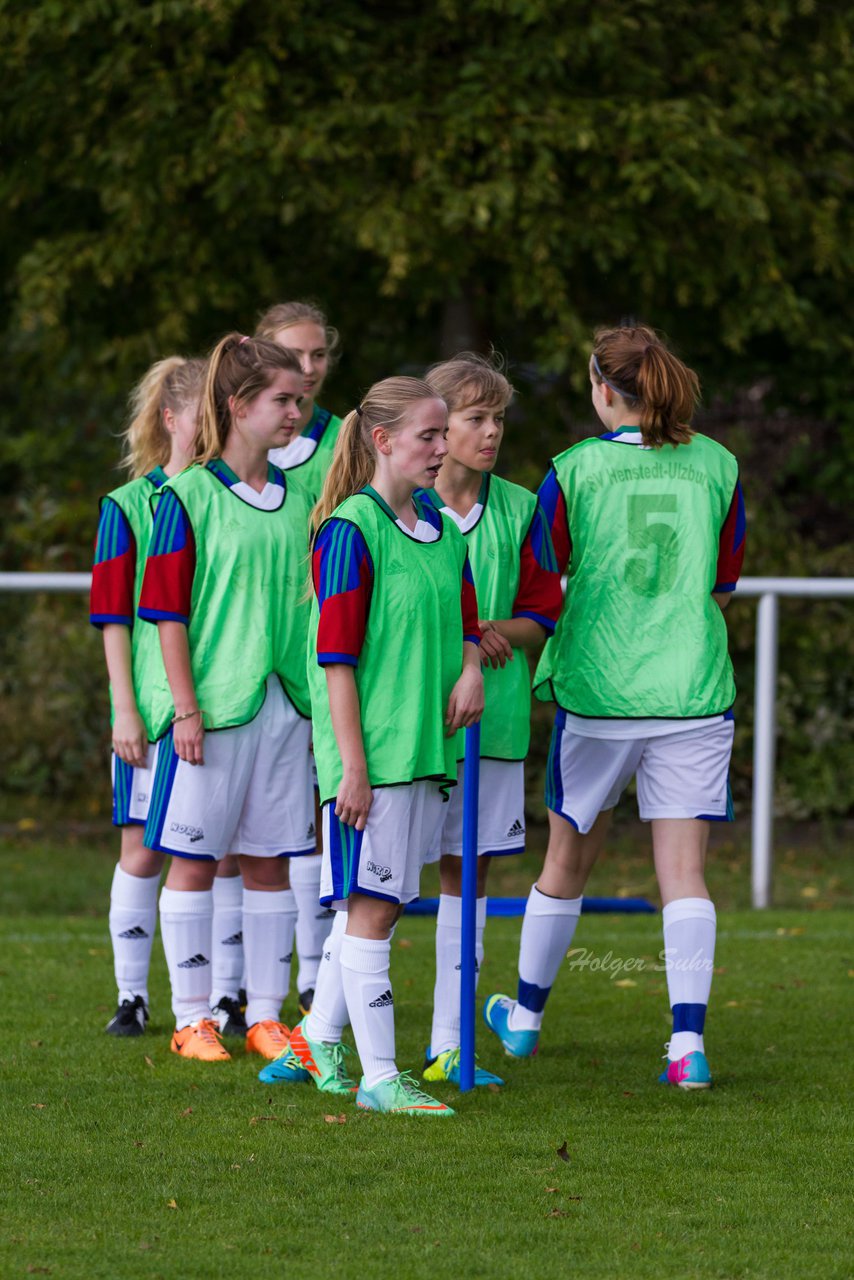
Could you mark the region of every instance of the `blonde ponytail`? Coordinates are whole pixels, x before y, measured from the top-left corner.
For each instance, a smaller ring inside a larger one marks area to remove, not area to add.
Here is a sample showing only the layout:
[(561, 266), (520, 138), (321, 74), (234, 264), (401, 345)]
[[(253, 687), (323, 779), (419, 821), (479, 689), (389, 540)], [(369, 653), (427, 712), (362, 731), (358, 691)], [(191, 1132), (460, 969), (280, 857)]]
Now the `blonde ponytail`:
[(250, 403), (269, 386), (276, 372), (282, 370), (302, 375), (301, 365), (294, 353), (266, 339), (247, 337), (235, 332), (221, 339), (209, 356), (201, 400), (198, 429), (194, 449), (194, 461), (203, 464), (221, 454), (231, 428), (232, 412), (229, 403), (232, 398), (237, 405)]
[(162, 420), (165, 408), (177, 413), (198, 402), (206, 367), (203, 360), (172, 356), (159, 361), (152, 366), (132, 391), (130, 398), (131, 421), (124, 433), (125, 449), (123, 461), (134, 479), (146, 474), (156, 467), (168, 464), (171, 452), (171, 438)]
[(408, 411), (415, 403), (428, 399), (444, 399), (441, 395), (424, 380), (408, 377), (391, 377), (373, 385), (358, 407), (345, 417), (337, 439), (331, 465), (327, 473), (319, 500), (313, 510), (311, 520), (313, 529), (318, 530), (344, 499), (358, 492), (372, 480), (376, 466), (376, 452), (372, 437), (373, 429), (381, 426), (392, 432), (402, 424)]

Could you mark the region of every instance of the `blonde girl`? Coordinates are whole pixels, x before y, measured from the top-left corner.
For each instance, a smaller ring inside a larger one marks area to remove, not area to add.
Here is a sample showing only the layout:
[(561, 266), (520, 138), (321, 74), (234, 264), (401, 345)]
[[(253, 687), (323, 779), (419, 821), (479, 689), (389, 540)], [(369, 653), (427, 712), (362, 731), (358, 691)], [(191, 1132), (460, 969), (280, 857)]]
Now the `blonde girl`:
[(246, 1049), (272, 1059), (287, 1045), (288, 1028), (279, 1020), (289, 978), (296, 905), (288, 885), (288, 857), (314, 852), (312, 785), (308, 767), (309, 709), (305, 670), (308, 606), (304, 591), (310, 501), (300, 485), (267, 461), (269, 449), (286, 445), (298, 427), (303, 378), (297, 358), (273, 343), (230, 333), (210, 356), (203, 395), (196, 463), (165, 487), (157, 508), (138, 615), (157, 625), (166, 677), (156, 702), (153, 727), (161, 740), (145, 844), (172, 857), (160, 903), (161, 928), (171, 984), (175, 1028), (171, 1049), (181, 1056), (212, 1061), (229, 1058), (210, 1015), (212, 885), (217, 862), (230, 852), (238, 855), (244, 886), (242, 906), (247, 1000)]
[(143, 829), (148, 810), (155, 754), (151, 694), (163, 667), (155, 637), (147, 627), (136, 624), (136, 611), (152, 524), (151, 500), (168, 478), (177, 475), (187, 464), (192, 452), (205, 362), (173, 356), (155, 363), (132, 392), (131, 420), (125, 435), (125, 464), (132, 478), (102, 499), (92, 579), (89, 620), (102, 631), (109, 678), (112, 716), (113, 823), (121, 830), (120, 857), (113, 875), (109, 917), (118, 999), (117, 1010), (105, 1029), (111, 1036), (141, 1035), (149, 1018), (148, 974), (157, 913), (157, 889), (164, 856), (143, 846)]

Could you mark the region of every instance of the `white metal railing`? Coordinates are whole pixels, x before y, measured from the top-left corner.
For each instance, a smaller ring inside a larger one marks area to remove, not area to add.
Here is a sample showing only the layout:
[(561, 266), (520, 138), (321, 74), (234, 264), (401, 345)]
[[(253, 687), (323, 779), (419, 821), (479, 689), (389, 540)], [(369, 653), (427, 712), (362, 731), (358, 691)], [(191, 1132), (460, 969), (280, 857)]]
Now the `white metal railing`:
[[(751, 885), (752, 905), (757, 908), (769, 907), (771, 899), (774, 782), (776, 735), (776, 700), (779, 597), (854, 598), (854, 578), (748, 578), (739, 580), (736, 597), (758, 597), (756, 633), (754, 744), (751, 850)], [(92, 576), (87, 573), (0, 573), (0, 592), (28, 593), (41, 592), (71, 593), (89, 591)]]

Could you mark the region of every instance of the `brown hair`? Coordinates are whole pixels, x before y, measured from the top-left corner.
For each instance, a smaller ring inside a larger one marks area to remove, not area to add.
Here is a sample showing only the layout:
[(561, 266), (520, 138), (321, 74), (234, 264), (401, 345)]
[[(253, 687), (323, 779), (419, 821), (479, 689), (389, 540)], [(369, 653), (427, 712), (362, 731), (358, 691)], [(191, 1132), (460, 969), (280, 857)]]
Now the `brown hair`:
[(200, 359), (186, 359), (180, 356), (172, 356), (156, 362), (134, 388), (129, 398), (131, 421), (124, 433), (125, 447), (123, 461), (134, 479), (146, 474), (154, 468), (168, 464), (171, 455), (172, 439), (164, 424), (163, 413), (167, 408), (176, 414), (197, 402), (200, 396), (205, 374), (205, 362)]
[(217, 345), (209, 356), (201, 404), (194, 460), (203, 464), (222, 453), (232, 422), (232, 412), (228, 401), (233, 397), (239, 406), (250, 403), (271, 384), (276, 371), (283, 370), (302, 375), (299, 359), (290, 351), (264, 339), (250, 338), (237, 333), (229, 333)]
[(391, 430), (401, 425), (413, 404), (428, 399), (443, 399), (429, 383), (420, 379), (400, 376), (388, 378), (372, 386), (359, 405), (344, 418), (335, 446), (332, 462), (325, 478), (320, 498), (312, 514), (312, 526), (317, 530), (344, 499), (360, 491), (372, 479), (376, 465), (376, 452), (371, 433), (379, 425)]
[(425, 376), (427, 382), (446, 403), (450, 412), (457, 412), (478, 403), (506, 408), (513, 396), (514, 389), (504, 374), (498, 357), (494, 354), (489, 358), (473, 352), (465, 351), (448, 360), (432, 365)]
[(694, 434), (690, 423), (700, 397), (700, 386), (697, 374), (678, 359), (653, 330), (645, 326), (620, 328), (602, 328), (595, 332), (591, 373), (597, 384), (605, 383), (625, 400), (631, 408), (640, 410), (643, 442), (650, 447), (688, 443)]
[(307, 322), (315, 324), (323, 330), (328, 351), (330, 369), (335, 365), (339, 355), (339, 334), (337, 329), (330, 325), (324, 312), (315, 303), (308, 301), (292, 301), (273, 305), (264, 312), (257, 323), (256, 332), (257, 337), (274, 340), (281, 331), (298, 324)]

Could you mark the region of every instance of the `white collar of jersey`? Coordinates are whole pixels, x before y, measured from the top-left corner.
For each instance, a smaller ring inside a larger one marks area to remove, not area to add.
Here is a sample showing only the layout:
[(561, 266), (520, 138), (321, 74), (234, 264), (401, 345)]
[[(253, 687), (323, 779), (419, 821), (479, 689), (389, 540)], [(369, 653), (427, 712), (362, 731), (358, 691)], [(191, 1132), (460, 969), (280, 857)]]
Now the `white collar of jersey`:
[(286, 446), (268, 451), (268, 457), (271, 462), (283, 470), (287, 470), (296, 467), (309, 459), (317, 449), (317, 441), (308, 436), (299, 435)]
[(238, 496), (249, 505), (264, 511), (275, 511), (281, 507), (285, 499), (285, 490), (281, 484), (267, 482), (263, 490), (259, 492), (243, 481), (239, 481), (229, 486), (232, 492)]
[(415, 528), (411, 529), (407, 526), (398, 518), (396, 522), (406, 535), (415, 540), (422, 543), (431, 543), (437, 541), (441, 535), (441, 531), (426, 521), (418, 519)]
[(606, 433), (599, 438), (608, 441), (612, 441), (624, 444), (634, 445), (647, 450), (651, 446), (644, 445), (641, 430), (627, 429), (623, 428), (613, 433)]
[(442, 513), (447, 515), (453, 519), (463, 534), (469, 532), (479, 521), (483, 512), (483, 504), (477, 501), (465, 516), (461, 515), (453, 509), (447, 506), (441, 508)]

